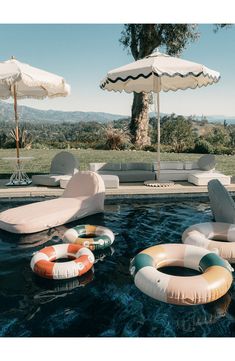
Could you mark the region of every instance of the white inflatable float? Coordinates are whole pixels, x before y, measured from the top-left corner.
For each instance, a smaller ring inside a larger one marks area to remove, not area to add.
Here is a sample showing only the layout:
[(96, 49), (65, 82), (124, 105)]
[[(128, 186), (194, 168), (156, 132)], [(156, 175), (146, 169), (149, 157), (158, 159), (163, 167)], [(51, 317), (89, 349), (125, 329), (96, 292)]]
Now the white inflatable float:
[[(226, 294), (232, 283), (233, 279), (229, 264), (216, 254), (205, 249), (194, 246), (181, 244), (163, 244), (151, 247), (137, 254), (131, 262), (130, 271), (134, 278), (135, 285), (145, 294), (155, 299), (168, 303), (182, 305), (193, 305), (209, 303), (216, 300)], [(161, 272), (161, 268), (166, 266), (177, 266), (190, 268), (202, 272), (202, 274), (194, 276), (179, 276), (169, 275)]]

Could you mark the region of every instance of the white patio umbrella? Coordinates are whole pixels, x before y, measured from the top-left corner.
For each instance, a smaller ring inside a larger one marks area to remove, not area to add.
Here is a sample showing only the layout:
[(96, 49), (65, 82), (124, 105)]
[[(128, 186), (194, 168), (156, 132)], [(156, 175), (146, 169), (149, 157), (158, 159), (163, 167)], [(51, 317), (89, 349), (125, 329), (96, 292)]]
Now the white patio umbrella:
[(157, 180), (160, 181), (160, 108), (159, 95), (160, 91), (167, 91), (171, 90), (175, 91), (179, 89), (184, 90), (189, 88), (193, 89), (215, 83), (219, 81), (220, 77), (219, 73), (208, 68), (203, 65), (175, 57), (171, 57), (158, 51), (146, 57), (116, 69), (109, 71), (107, 75), (100, 85), (101, 89), (111, 90), (120, 92), (124, 91), (128, 93), (135, 92), (139, 93), (142, 92), (151, 92), (155, 93), (155, 112), (157, 112), (158, 137), (157, 158), (158, 162), (157, 173)]
[(70, 91), (70, 87), (63, 78), (59, 76), (17, 61), (13, 56), (10, 60), (0, 63), (0, 99), (7, 99), (11, 97), (14, 99), (14, 108), (16, 128), (15, 134), (16, 138), (16, 143), (17, 159), (19, 159), (19, 123), (17, 107), (17, 100), (27, 98), (43, 99), (47, 97), (49, 98), (65, 96), (69, 95)]

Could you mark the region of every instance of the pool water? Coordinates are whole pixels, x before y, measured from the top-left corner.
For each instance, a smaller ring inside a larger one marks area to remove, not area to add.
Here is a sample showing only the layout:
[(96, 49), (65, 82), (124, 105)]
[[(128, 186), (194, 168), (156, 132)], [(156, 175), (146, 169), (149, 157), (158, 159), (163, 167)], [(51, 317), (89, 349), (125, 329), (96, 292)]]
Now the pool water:
[[(77, 222), (50, 230), (31, 235), (13, 235), (0, 230), (0, 336), (41, 336), (74, 337), (79, 336), (102, 337), (129, 337), (151, 337), (222, 336), (235, 336), (235, 289), (234, 284), (228, 293), (219, 300), (208, 305), (188, 306), (178, 306), (166, 304), (152, 299), (137, 289), (129, 272), (130, 259), (142, 250), (153, 245), (164, 243), (181, 243), (181, 233), (190, 225), (200, 222), (210, 221), (212, 217), (208, 203), (196, 201), (182, 201), (178, 202), (164, 202), (109, 205), (105, 205), (105, 213), (88, 217)], [(68, 280), (56, 281), (39, 278), (30, 270), (30, 261), (33, 253), (45, 246), (61, 243), (61, 238), (65, 230), (76, 224), (86, 223), (101, 225), (111, 228), (116, 235), (115, 240), (112, 247), (102, 252), (95, 253), (96, 259), (93, 269), (82, 277)], [(0, 207), (0, 211), (9, 208), (12, 204), (3, 203)]]

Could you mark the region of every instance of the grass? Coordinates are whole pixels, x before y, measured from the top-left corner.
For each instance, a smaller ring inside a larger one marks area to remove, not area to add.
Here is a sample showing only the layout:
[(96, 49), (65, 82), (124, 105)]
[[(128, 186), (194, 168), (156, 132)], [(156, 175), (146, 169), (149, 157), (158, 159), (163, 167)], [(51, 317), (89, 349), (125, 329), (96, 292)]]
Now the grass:
[[(80, 166), (80, 170), (89, 170), (89, 163), (94, 162), (149, 162), (156, 161), (157, 155), (155, 152), (136, 151), (110, 151), (86, 149), (79, 150), (75, 149), (68, 150), (79, 159)], [(34, 159), (25, 164), (25, 171), (30, 174), (43, 173), (49, 172), (50, 165), (52, 158), (61, 150), (55, 149), (46, 150), (44, 149), (40, 149), (26, 150), (22, 149), (19, 154), (23, 157), (34, 157)], [(223, 155), (216, 155), (216, 169), (227, 175), (235, 176), (235, 155), (231, 156)], [(3, 157), (14, 157), (17, 152), (13, 149), (0, 149), (0, 177), (3, 178), (12, 173), (12, 164), (1, 159)], [(173, 153), (161, 153), (161, 160), (168, 160), (190, 161), (197, 160), (200, 156), (199, 154)]]

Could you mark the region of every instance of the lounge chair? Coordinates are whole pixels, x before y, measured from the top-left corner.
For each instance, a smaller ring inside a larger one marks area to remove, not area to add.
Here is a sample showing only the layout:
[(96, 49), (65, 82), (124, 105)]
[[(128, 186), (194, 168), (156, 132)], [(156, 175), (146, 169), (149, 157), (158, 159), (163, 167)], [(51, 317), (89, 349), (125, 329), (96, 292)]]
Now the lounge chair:
[(63, 151), (59, 153), (55, 155), (55, 156), (52, 160), (49, 174), (45, 174), (33, 175), (32, 177), (32, 181), (34, 185), (53, 186), (59, 186), (60, 184), (60, 180), (64, 178), (64, 177), (71, 176), (77, 173), (78, 171), (78, 162), (76, 158), (70, 153), (66, 151)]
[(216, 222), (221, 222), (226, 223), (235, 224), (235, 204), (231, 196), (227, 190), (221, 183), (218, 179), (214, 179), (208, 182), (208, 193), (210, 201), (211, 208), (214, 218)]
[(10, 209), (0, 213), (0, 229), (14, 233), (32, 233), (37, 232), (67, 223), (96, 213), (103, 212), (104, 206), (105, 189), (103, 180), (97, 173), (86, 171), (88, 172), (79, 172), (72, 177), (62, 196), (56, 199), (43, 201), (30, 204)]

